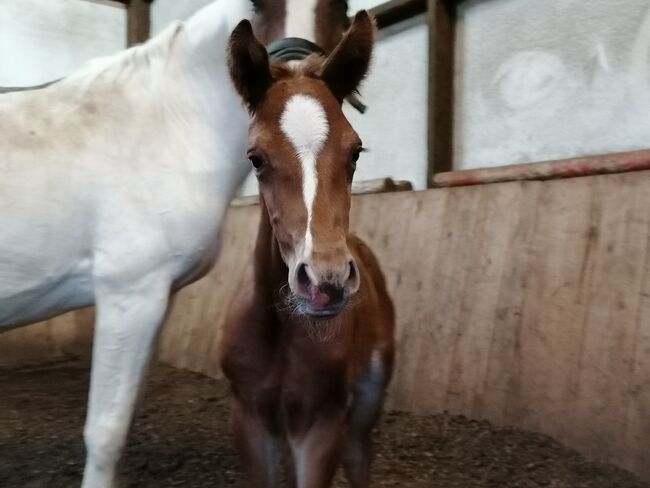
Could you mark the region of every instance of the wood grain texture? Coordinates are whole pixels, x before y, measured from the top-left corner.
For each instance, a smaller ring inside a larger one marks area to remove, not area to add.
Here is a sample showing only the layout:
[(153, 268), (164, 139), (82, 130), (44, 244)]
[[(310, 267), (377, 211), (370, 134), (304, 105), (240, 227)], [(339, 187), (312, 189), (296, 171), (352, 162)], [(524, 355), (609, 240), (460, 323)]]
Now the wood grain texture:
[(90, 354), (91, 348), (94, 318), (94, 309), (88, 308), (75, 311), (50, 320), (24, 327), (13, 329), (0, 334), (0, 367), (17, 367), (35, 364), (51, 362), (79, 356), (86, 356)]
[[(547, 181), (522, 181), (353, 197), (352, 228), (371, 245), (381, 262), (396, 306), (398, 347), (395, 374), (389, 396), (389, 407), (418, 412), (449, 412), (545, 433), (599, 460), (616, 463), (650, 479), (650, 336), (650, 171)], [(225, 312), (250, 258), (257, 229), (259, 206), (230, 208), (223, 231), (223, 249), (215, 268), (206, 278), (179, 293), (160, 341), (159, 358), (170, 365), (219, 376), (218, 349)], [(59, 332), (53, 325), (28, 334), (29, 328), (13, 331), (31, 344), (37, 344), (46, 332), (60, 346), (71, 338), (70, 319), (65, 317)], [(9, 348), (5, 334), (0, 337), (0, 355)], [(8, 342), (19, 345), (18, 335)]]

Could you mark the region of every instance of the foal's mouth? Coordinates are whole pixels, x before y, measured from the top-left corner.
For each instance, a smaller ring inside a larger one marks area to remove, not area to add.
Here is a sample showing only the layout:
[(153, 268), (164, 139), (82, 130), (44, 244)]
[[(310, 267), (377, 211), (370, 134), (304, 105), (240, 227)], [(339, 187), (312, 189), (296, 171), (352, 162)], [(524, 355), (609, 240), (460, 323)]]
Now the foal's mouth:
[(345, 308), (348, 302), (348, 298), (344, 298), (338, 302), (329, 304), (326, 306), (317, 307), (313, 305), (309, 299), (304, 297), (296, 297), (297, 304), (298, 306), (296, 311), (300, 314), (315, 319), (330, 319), (335, 317), (341, 313)]
[(300, 292), (295, 295), (298, 312), (311, 318), (322, 319), (333, 318), (342, 312), (348, 303), (348, 296), (344, 288), (328, 283), (323, 283), (316, 285), (309, 283), (304, 283)]

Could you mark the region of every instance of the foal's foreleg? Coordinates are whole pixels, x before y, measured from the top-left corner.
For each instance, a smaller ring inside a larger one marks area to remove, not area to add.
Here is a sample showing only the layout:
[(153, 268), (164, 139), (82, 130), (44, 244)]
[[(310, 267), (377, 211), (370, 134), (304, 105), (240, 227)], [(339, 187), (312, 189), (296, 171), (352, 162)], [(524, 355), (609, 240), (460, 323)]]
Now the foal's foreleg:
[(151, 275), (130, 283), (127, 290), (119, 290), (114, 286), (98, 285), (96, 293), (96, 320), (88, 411), (84, 433), (87, 455), (82, 488), (113, 488), (116, 484), (116, 466), (124, 446), (138, 393), (157, 333), (166, 313), (170, 288), (169, 280), (162, 276)]
[(372, 430), (380, 416), (383, 394), (376, 402), (353, 405), (350, 414), (344, 451), (343, 464), (346, 477), (351, 488), (368, 488), (370, 484), (370, 472), (372, 457), (372, 445), (371, 438)]
[(240, 403), (236, 401), (233, 411), (233, 431), (235, 438), (235, 442), (244, 470), (247, 488), (273, 488), (279, 485), (279, 459), (281, 446), (278, 437), (273, 435), (265, 421), (260, 415), (246, 408)]
[(379, 419), (384, 401), (386, 387), (390, 378), (391, 359), (386, 360), (377, 353), (375, 353), (367, 372), (356, 384), (353, 393), (353, 399), (348, 418), (348, 427), (343, 462), (345, 474), (350, 486), (354, 488), (368, 488), (370, 484), (370, 472), (372, 457), (371, 433), (374, 427)]
[(289, 437), (295, 468), (295, 477), (297, 488), (329, 488), (332, 484), (341, 459), (341, 451), (345, 434), (345, 408), (334, 411), (330, 411), (319, 413), (315, 416), (309, 428), (304, 432), (290, 432)]

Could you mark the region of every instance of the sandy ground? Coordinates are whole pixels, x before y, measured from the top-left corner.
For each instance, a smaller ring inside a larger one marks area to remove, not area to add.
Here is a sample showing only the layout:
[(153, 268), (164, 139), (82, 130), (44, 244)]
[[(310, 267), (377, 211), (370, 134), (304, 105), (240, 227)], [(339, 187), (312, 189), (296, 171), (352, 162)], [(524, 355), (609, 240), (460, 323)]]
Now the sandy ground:
[[(577, 453), (542, 435), (507, 429), (497, 429), (485, 422), (443, 415), (418, 417), (398, 412), (386, 412), (376, 435), (376, 457), (373, 469), (373, 486), (409, 488), (526, 488), (539, 487), (562, 488), (633, 488), (650, 487), (625, 471), (611, 466), (589, 462)], [(144, 488), (186, 487), (191, 488), (242, 487), (241, 476), (229, 433), (229, 394), (225, 383), (194, 374), (156, 365), (151, 372), (147, 390), (132, 431), (121, 468), (122, 486)], [(0, 370), (0, 488), (73, 488), (79, 486), (83, 465), (82, 430), (88, 383), (88, 366), (82, 363), (69, 363), (54, 367), (19, 370)], [(337, 481), (337, 487), (347, 486), (343, 481)]]

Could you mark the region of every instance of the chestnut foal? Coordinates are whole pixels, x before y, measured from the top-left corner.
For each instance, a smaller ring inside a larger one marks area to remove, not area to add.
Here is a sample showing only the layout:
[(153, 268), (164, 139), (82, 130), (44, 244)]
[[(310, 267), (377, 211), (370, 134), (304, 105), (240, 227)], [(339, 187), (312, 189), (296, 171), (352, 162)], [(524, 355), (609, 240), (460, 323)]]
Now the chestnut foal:
[[(341, 102), (356, 89), (368, 70), (374, 38), (374, 24), (364, 10), (356, 16), (350, 29), (328, 58), (312, 57), (298, 63), (271, 64), (264, 46), (254, 37), (250, 23), (244, 21), (232, 32), (229, 49), (231, 78), (251, 113), (248, 155), (259, 181), (261, 216), (252, 270), (244, 280), (229, 313), (222, 348), (222, 366), (235, 394), (234, 432), (249, 488), (273, 487), (279, 485), (278, 460), (284, 439), (288, 439), (294, 465), (293, 478), (298, 488), (322, 488), (330, 486), (341, 459), (351, 487), (368, 487), (370, 474), (370, 435), (382, 408), (385, 390), (391, 376), (394, 350), (394, 310), (375, 256), (360, 239), (348, 233), (352, 177), (363, 145), (341, 110)], [(346, 306), (354, 295), (354, 304)]]

